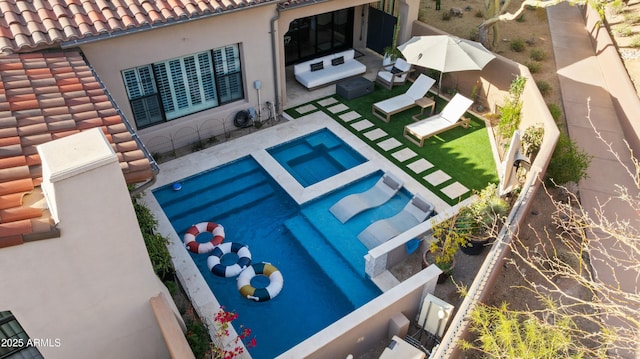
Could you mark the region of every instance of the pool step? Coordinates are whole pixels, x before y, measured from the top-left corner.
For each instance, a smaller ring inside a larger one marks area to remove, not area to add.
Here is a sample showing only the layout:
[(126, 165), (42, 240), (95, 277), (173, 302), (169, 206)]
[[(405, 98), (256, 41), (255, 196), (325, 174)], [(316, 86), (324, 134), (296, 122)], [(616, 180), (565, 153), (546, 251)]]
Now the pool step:
[(220, 171), (208, 171), (201, 174), (194, 178), (187, 178), (181, 181), (182, 185), (182, 189), (178, 192), (174, 192), (168, 189), (161, 191), (164, 193), (156, 193), (156, 196), (161, 196), (157, 199), (163, 202), (164, 206), (169, 206), (174, 204), (183, 202), (183, 198), (195, 198), (202, 195), (203, 191), (218, 187), (230, 182), (233, 182), (254, 176), (264, 177), (263, 171), (256, 161), (251, 158), (246, 158), (233, 162), (233, 171), (226, 170)]
[[(341, 253), (345, 257), (355, 259), (347, 261), (355, 272), (362, 276), (365, 276), (365, 264), (364, 255), (366, 255), (368, 251), (356, 237), (358, 233), (350, 233), (348, 229), (342, 227), (337, 234), (336, 232), (334, 238), (324, 239), (337, 253)], [(303, 208), (302, 212), (305, 216), (309, 226), (312, 226), (324, 238), (331, 236), (324, 231), (323, 232), (322, 227), (326, 221), (326, 218), (316, 214), (308, 208)], [(333, 216), (327, 212), (326, 216)]]
[(378, 288), (371, 282), (365, 279), (351, 268), (341, 254), (337, 252), (315, 228), (302, 216), (296, 216), (286, 221), (284, 225), (298, 241), (301, 245), (335, 283), (355, 307), (356, 309), (380, 294)]
[[(269, 194), (273, 192), (272, 186), (268, 177), (262, 172), (244, 174), (244, 175), (228, 179), (223, 182), (217, 182), (211, 183), (206, 187), (200, 187), (199, 191), (195, 193), (179, 193), (178, 196), (183, 199), (182, 203), (176, 202), (164, 206), (165, 210), (178, 216), (186, 214), (190, 212), (204, 210), (213, 211), (212, 207), (216, 204), (215, 207), (220, 208), (217, 204), (224, 203), (224, 208), (238, 208), (254, 200), (244, 194), (248, 190), (258, 189), (260, 194), (264, 190), (270, 190)], [(188, 208), (184, 204), (185, 202), (190, 204)], [(216, 210), (214, 213), (219, 216), (219, 214)], [(190, 200), (183, 200), (188, 197)]]
[(204, 221), (218, 221), (215, 219), (223, 217), (232, 212), (239, 211), (245, 207), (254, 205), (263, 201), (274, 194), (274, 190), (270, 183), (263, 183), (261, 184), (252, 186), (249, 191), (238, 191), (232, 196), (227, 196), (224, 200), (208, 201), (188, 208), (184, 208), (180, 213), (174, 213), (171, 219), (172, 222), (180, 221), (184, 218), (200, 218)]

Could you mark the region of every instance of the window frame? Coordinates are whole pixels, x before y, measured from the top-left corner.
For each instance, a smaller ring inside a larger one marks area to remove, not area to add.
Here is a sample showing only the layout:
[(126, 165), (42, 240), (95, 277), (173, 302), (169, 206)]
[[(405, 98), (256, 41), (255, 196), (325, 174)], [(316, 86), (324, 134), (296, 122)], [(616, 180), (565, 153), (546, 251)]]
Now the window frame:
[[(243, 74), (240, 42), (187, 55), (126, 69), (121, 71), (125, 90), (133, 117), (137, 129), (147, 128), (218, 107), (246, 98)], [(150, 85), (143, 80), (149, 74)], [(174, 91), (177, 85), (180, 91)]]

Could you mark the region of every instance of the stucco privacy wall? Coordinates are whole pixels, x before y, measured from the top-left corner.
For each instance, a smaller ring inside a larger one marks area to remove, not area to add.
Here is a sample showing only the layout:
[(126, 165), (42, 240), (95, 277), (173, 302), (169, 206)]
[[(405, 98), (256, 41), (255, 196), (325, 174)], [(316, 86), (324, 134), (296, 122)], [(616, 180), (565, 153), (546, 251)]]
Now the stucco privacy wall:
[(274, 4), (267, 5), (234, 11), (175, 25), (135, 32), (121, 36), (81, 45), (81, 49), (129, 121), (135, 126), (121, 72), (122, 70), (188, 55), (232, 44), (239, 43), (245, 95), (245, 99), (183, 117), (137, 131), (150, 152), (164, 152), (172, 150), (172, 139), (176, 147), (188, 145), (198, 140), (198, 134), (202, 140), (234, 129), (233, 118), (238, 111), (258, 106), (258, 93), (253, 85), (255, 80), (260, 80), (262, 84), (260, 96), (261, 102), (274, 101), (274, 93), (271, 48), (270, 20), (276, 13)]
[(304, 358), (308, 359), (339, 358), (346, 358), (349, 353), (357, 357), (365, 353), (382, 340), (389, 339), (389, 322), (392, 317), (400, 313), (410, 320), (414, 320), (419, 312), (422, 301), (427, 294), (434, 292), (438, 276), (441, 272), (436, 266), (432, 265), (416, 274), (328, 327), (279, 356), (278, 359), (293, 359)]
[[(36, 241), (0, 250), (0, 280), (2, 287), (0, 298), (0, 310), (11, 310), (31, 338), (60, 339), (60, 347), (38, 347), (45, 358), (168, 358), (168, 353), (149, 303), (150, 298), (162, 292), (170, 299), (168, 292), (153, 272), (131, 203), (126, 184), (115, 154), (99, 129), (94, 129), (38, 146), (42, 158), (44, 182), (53, 182), (43, 186), (51, 197), (48, 206), (55, 206), (59, 220), (60, 238)], [(69, 162), (78, 166), (68, 167)], [(172, 303), (173, 312), (178, 312)]]

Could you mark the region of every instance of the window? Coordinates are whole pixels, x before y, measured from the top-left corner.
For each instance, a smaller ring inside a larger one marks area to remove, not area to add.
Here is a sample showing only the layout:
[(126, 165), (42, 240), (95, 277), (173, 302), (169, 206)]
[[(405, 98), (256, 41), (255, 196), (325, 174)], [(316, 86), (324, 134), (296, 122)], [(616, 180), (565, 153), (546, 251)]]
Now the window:
[(22, 327), (10, 311), (0, 311), (0, 359), (19, 359), (29, 358), (38, 359), (42, 359), (43, 358), (38, 349), (32, 346), (28, 346), (29, 338)]
[(122, 71), (123, 78), (135, 121), (138, 128), (142, 128), (168, 121), (243, 98), (244, 94), (238, 45), (230, 45), (216, 49)]

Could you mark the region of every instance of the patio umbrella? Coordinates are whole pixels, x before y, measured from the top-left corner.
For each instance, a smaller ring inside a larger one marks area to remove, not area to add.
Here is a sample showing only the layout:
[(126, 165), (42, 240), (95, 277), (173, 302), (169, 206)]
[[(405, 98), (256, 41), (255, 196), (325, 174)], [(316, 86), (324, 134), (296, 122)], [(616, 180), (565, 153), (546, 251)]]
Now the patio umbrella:
[(480, 70), (496, 56), (488, 50), (481, 43), (463, 39), (450, 35), (431, 35), (429, 36), (415, 36), (405, 43), (398, 46), (399, 49), (408, 63), (418, 66), (434, 69), (440, 71), (440, 80), (438, 84), (438, 95), (440, 92), (441, 82), (443, 73), (448, 72), (474, 70)]

